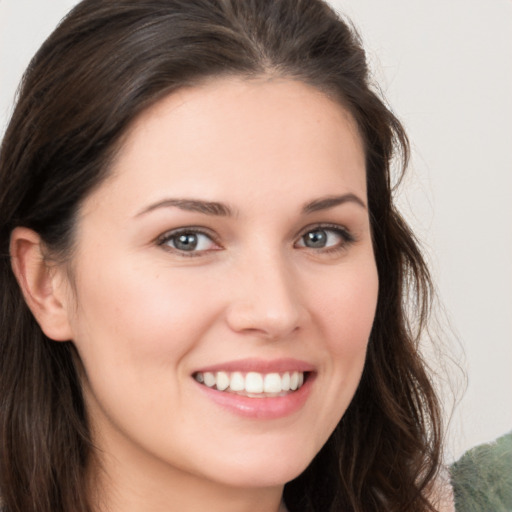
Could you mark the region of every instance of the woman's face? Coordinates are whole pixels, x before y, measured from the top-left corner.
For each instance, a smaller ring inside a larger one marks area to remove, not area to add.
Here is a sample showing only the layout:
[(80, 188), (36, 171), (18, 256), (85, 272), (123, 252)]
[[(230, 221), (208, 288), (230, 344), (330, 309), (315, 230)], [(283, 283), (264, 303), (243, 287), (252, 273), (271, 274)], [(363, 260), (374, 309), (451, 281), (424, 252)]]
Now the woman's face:
[(378, 281), (372, 246), (365, 184), (365, 158), (355, 123), (342, 107), (317, 90), (293, 80), (241, 80), (231, 78), (176, 92), (146, 111), (133, 125), (113, 166), (111, 177), (84, 201), (79, 217), (73, 261), (73, 304), (69, 308), (69, 322), (84, 369), (83, 384), (94, 440), (106, 459), (145, 478), (165, 472), (232, 486), (279, 486), (298, 475), (322, 447), (349, 405), (360, 379), (377, 300)]

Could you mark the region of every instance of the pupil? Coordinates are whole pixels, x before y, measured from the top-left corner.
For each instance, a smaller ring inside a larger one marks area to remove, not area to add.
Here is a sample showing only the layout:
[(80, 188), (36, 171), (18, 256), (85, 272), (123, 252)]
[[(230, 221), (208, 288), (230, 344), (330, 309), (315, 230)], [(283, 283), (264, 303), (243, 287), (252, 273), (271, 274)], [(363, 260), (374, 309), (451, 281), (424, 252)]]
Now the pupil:
[(312, 231), (306, 234), (304, 240), (305, 245), (309, 247), (316, 248), (324, 248), (327, 241), (327, 235), (325, 231), (321, 230), (315, 230), (317, 231)]
[(180, 234), (175, 241), (175, 247), (178, 249), (188, 251), (194, 250), (197, 246), (198, 242), (197, 235), (193, 234)]

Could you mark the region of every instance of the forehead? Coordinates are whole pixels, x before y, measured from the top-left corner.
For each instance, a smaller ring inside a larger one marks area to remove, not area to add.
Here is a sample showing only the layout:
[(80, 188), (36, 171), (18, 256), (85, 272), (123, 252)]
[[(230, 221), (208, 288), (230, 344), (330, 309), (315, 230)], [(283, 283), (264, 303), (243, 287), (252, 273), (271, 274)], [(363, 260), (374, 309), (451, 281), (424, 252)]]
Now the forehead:
[(243, 80), (236, 78), (222, 78), (172, 93), (142, 113), (131, 126), (113, 164), (110, 185), (118, 188), (133, 189), (137, 196), (158, 196), (165, 189), (184, 196), (197, 195), (214, 200), (220, 195), (232, 195), (234, 200), (243, 200), (260, 190), (312, 191), (322, 185), (317, 194), (328, 194), (332, 188), (356, 188), (352, 191), (366, 196), (365, 160), (362, 142), (352, 116), (337, 102), (318, 90), (301, 82), (284, 79)]

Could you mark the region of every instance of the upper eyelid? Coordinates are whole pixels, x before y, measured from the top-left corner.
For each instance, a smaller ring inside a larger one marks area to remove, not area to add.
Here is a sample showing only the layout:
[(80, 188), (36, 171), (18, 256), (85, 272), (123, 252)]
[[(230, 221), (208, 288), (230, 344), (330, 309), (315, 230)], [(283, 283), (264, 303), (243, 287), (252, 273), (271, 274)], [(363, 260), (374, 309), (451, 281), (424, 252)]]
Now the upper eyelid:
[(307, 233), (318, 229), (333, 230), (331, 231), (341, 232), (353, 238), (354, 236), (349, 228), (344, 225), (332, 223), (326, 223), (318, 222), (320, 223), (315, 223), (307, 226), (301, 229), (295, 236), (295, 238), (299, 239)]
[(186, 233), (202, 234), (207, 236), (212, 239), (215, 243), (218, 243), (218, 236), (211, 230), (207, 228), (198, 226), (185, 226), (187, 227), (182, 227), (168, 230), (161, 234), (156, 238), (156, 242), (162, 243), (173, 237), (181, 234)]

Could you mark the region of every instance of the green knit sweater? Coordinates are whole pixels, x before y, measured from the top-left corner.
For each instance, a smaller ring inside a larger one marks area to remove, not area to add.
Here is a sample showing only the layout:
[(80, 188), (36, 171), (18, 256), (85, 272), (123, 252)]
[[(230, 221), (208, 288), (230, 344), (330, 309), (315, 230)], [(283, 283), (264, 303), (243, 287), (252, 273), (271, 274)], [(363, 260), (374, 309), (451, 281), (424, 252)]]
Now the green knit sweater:
[(512, 431), (492, 443), (478, 446), (468, 451), (456, 462), (450, 468), (451, 478), (454, 491), (456, 512), (512, 512)]

